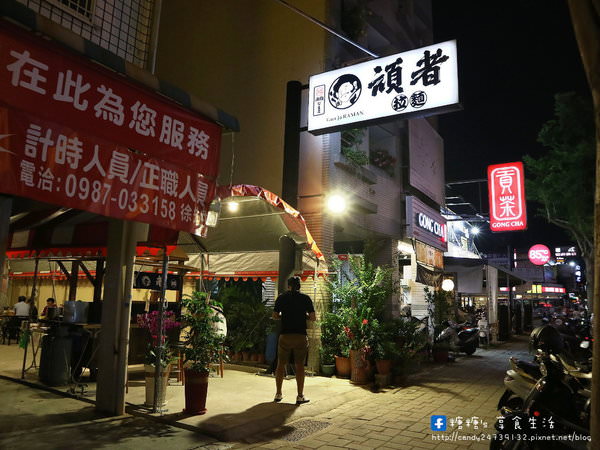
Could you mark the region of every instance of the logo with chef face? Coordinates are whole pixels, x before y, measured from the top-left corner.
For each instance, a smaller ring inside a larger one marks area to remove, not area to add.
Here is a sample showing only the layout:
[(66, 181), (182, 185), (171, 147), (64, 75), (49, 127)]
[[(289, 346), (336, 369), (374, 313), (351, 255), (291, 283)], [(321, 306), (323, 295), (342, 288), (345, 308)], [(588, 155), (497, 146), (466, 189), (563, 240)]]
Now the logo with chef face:
[(346, 74), (337, 78), (332, 84), (328, 93), (328, 99), (330, 104), (337, 109), (347, 109), (356, 103), (360, 96), (362, 91), (362, 85), (358, 77), (352, 74)]

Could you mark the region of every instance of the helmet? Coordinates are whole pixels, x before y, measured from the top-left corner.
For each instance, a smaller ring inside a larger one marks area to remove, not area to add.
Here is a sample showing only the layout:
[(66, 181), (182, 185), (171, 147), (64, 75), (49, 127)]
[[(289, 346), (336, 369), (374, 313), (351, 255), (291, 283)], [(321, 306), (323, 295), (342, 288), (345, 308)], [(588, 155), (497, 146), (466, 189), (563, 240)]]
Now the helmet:
[(536, 352), (534, 351), (541, 350), (550, 353), (560, 353), (564, 347), (563, 339), (560, 333), (552, 326), (548, 325), (544, 325), (533, 330), (530, 336), (530, 351)]

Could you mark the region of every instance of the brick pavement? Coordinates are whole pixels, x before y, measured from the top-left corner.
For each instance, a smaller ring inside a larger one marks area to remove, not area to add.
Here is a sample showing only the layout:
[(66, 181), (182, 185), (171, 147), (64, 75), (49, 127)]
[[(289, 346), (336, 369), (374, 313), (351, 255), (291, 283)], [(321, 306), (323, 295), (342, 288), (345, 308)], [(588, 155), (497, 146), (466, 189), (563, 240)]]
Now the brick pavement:
[[(373, 394), (367, 401), (363, 399), (353, 401), (325, 413), (309, 418), (302, 418), (237, 444), (234, 448), (250, 448), (341, 449), (434, 449), (438, 450), (487, 449), (489, 445), (486, 435), (492, 433), (496, 415), (496, 404), (503, 392), (503, 378), (511, 355), (527, 358), (527, 337), (523, 336), (493, 349), (480, 349), (471, 357), (462, 356), (454, 362), (443, 365), (429, 366), (418, 374), (411, 377), (406, 387)], [(480, 424), (478, 431), (464, 423), (462, 431), (449, 425), (447, 432), (430, 432), (430, 415), (446, 415), (449, 421), (460, 416), (465, 420), (476, 416), (483, 422), (487, 422), (487, 428)], [(450, 439), (454, 436), (464, 437), (484, 434), (482, 441), (463, 440), (441, 440), (445, 436)]]

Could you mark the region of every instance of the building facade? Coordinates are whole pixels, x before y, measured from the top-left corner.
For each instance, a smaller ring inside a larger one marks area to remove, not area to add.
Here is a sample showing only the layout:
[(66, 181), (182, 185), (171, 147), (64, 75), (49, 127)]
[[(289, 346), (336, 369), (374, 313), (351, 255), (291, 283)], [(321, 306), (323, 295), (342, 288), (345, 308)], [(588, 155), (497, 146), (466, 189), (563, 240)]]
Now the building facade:
[[(433, 44), (430, 1), (312, 1), (290, 2), (292, 8), (277, 2), (245, 2), (171, 1), (163, 3), (158, 43), (157, 71), (160, 76), (192, 92), (201, 93), (209, 101), (235, 114), (240, 120), (242, 130), (223, 142), (220, 176), (221, 184), (242, 183), (259, 185), (281, 196), (301, 212), (320, 248), (328, 255), (365, 252), (365, 246), (374, 249), (375, 263), (397, 266), (396, 280), (402, 288), (387, 309), (391, 315), (397, 314), (403, 301), (413, 303), (417, 310), (426, 311), (423, 289), (425, 285), (416, 281), (417, 265), (436, 271), (442, 270), (444, 245), (441, 236), (426, 237), (427, 232), (412, 226), (421, 212), (445, 226), (439, 211), (444, 201), (443, 141), (437, 133), (435, 118), (390, 121), (380, 125), (314, 136), (307, 131), (307, 84), (311, 75), (365, 61), (372, 57), (326, 30), (315, 21), (333, 28), (378, 56), (385, 56)], [(299, 121), (289, 123), (289, 97), (288, 82), (299, 82), (301, 94)], [(345, 193), (349, 204), (347, 212), (340, 216), (326, 212), (327, 198), (337, 192)], [(290, 138), (298, 140), (297, 153), (289, 152)]]

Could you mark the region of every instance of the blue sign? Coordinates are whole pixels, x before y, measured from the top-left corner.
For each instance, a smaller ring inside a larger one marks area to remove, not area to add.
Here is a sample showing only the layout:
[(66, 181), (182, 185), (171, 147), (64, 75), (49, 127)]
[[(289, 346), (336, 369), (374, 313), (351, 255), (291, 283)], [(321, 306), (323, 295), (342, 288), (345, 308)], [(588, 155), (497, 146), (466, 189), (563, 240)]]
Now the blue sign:
[(446, 431), (447, 427), (447, 416), (443, 415), (432, 415), (431, 418), (430, 427), (432, 431)]

